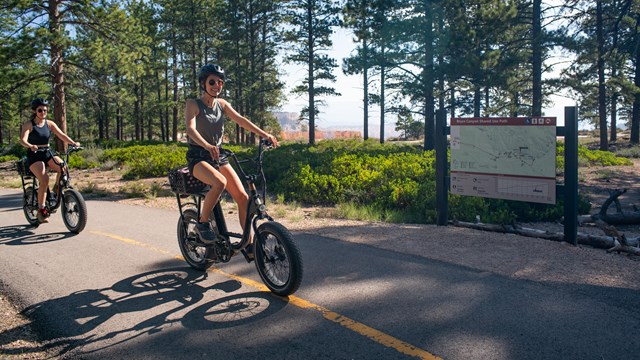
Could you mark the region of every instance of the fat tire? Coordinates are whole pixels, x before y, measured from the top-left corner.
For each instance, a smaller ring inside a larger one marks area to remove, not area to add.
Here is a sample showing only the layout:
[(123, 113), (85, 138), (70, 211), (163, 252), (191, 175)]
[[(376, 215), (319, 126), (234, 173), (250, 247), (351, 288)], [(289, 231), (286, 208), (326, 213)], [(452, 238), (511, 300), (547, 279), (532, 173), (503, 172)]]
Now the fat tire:
[(256, 268), (262, 280), (269, 289), (274, 293), (281, 296), (287, 296), (293, 294), (299, 287), (301, 283), (303, 275), (303, 264), (300, 252), (289, 230), (279, 223), (270, 221), (262, 224), (257, 228), (254, 244), (254, 252)]
[[(63, 192), (62, 211), (62, 216), (64, 224), (70, 232), (78, 234), (85, 228), (87, 221), (87, 208), (83, 196), (76, 189), (68, 189)], [(76, 215), (78, 219), (74, 219)]]
[(27, 186), (24, 191), (23, 204), (23, 211), (26, 219), (28, 223), (32, 226), (38, 227), (40, 223), (37, 218), (37, 205), (35, 210), (33, 210), (31, 205), (29, 205), (33, 203), (33, 197), (37, 197), (37, 193), (32, 186)]
[(205, 271), (212, 266), (213, 262), (211, 259), (214, 250), (209, 247), (199, 246), (195, 247), (191, 244), (185, 231), (185, 227), (183, 224), (183, 219), (188, 224), (197, 224), (198, 218), (196, 211), (192, 209), (185, 209), (178, 221), (177, 228), (177, 238), (179, 247), (185, 261), (193, 268), (201, 271)]

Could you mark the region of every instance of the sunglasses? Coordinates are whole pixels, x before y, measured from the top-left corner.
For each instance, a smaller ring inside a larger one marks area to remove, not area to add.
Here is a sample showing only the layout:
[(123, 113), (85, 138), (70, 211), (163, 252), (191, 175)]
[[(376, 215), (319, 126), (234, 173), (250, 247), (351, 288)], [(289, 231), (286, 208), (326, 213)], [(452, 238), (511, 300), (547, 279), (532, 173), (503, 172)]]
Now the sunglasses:
[(39, 113), (43, 113), (49, 111), (46, 109), (44, 109), (40, 108), (42, 109), (37, 109), (38, 114)]
[(211, 86), (213, 86), (217, 84), (220, 86), (221, 86), (225, 83), (224, 82), (223, 80), (209, 80), (208, 84)]

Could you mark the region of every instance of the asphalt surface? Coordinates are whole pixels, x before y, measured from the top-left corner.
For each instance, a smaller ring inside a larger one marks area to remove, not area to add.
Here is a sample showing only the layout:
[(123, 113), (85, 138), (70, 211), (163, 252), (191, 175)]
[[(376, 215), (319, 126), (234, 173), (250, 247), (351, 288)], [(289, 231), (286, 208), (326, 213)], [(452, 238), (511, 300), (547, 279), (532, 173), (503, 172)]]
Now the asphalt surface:
[(414, 255), (302, 233), (294, 233), (303, 257), (305, 274), (300, 290), (288, 298), (273, 296), (263, 288), (254, 266), (239, 257), (205, 273), (190, 269), (181, 259), (176, 240), (177, 211), (88, 200), (89, 222), (80, 235), (68, 234), (59, 213), (53, 214), (50, 223), (36, 228), (28, 227), (21, 208), (21, 193), (15, 190), (0, 190), (0, 279), (20, 301), (42, 337), (63, 350), (63, 357), (90, 359), (255, 359), (411, 359), (637, 359), (640, 352), (640, 294), (633, 290), (610, 287), (562, 285), (519, 280)]

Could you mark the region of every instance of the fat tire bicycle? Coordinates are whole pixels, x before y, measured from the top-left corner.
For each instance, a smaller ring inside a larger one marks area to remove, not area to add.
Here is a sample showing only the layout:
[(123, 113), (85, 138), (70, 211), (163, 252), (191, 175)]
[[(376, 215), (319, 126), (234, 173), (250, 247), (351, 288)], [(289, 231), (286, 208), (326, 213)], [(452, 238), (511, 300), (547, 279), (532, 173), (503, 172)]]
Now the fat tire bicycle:
[[(184, 259), (192, 268), (203, 271), (216, 263), (227, 263), (235, 254), (242, 253), (247, 262), (255, 261), (256, 269), (265, 285), (275, 294), (285, 296), (292, 294), (299, 288), (303, 274), (303, 263), (299, 249), (290, 231), (267, 214), (266, 206), (266, 181), (263, 169), (263, 154), (272, 144), (262, 139), (259, 143), (257, 157), (242, 160), (238, 160), (235, 153), (227, 149), (220, 149), (220, 156), (232, 160), (240, 176), (244, 180), (249, 192), (249, 199), (247, 203), (247, 214), (243, 234), (229, 232), (220, 200), (215, 205), (209, 219), (217, 237), (211, 244), (202, 242), (194, 228), (200, 218), (203, 201), (210, 187), (191, 176), (187, 168), (169, 170), (169, 180), (172, 190), (176, 195), (180, 216), (177, 226), (177, 237), (179, 246)], [(257, 172), (248, 175), (242, 167), (243, 163), (254, 163)], [(253, 252), (246, 247), (250, 244), (250, 234), (253, 229)], [(260, 193), (257, 189), (256, 183), (259, 179), (263, 185)]]
[[(57, 166), (60, 166), (62, 170), (59, 181), (56, 192), (54, 192), (48, 188), (45, 203), (45, 208), (49, 214), (53, 214), (61, 207), (63, 221), (68, 230), (73, 233), (79, 233), (85, 228), (87, 221), (87, 208), (83, 196), (71, 186), (71, 180), (68, 163), (70, 153), (84, 149), (81, 147), (77, 147), (69, 146), (66, 152), (61, 154), (65, 159), (58, 163), (55, 156), (57, 154), (49, 147), (41, 147), (35, 152), (50, 152)], [(16, 162), (16, 167), (21, 177), (23, 193), (23, 212), (29, 224), (35, 227), (40, 225), (37, 217), (38, 207), (37, 195), (39, 187), (39, 182), (29, 168), (26, 156)]]

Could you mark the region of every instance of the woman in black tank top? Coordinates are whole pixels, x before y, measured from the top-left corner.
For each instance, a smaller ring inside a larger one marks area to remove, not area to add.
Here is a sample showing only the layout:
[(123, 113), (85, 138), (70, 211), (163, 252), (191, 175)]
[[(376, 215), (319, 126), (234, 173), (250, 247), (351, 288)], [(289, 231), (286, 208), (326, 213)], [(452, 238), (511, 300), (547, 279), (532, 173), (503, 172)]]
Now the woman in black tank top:
[(51, 152), (45, 151), (35, 152), (40, 148), (45, 148), (49, 147), (50, 136), (52, 132), (60, 139), (67, 144), (78, 146), (80, 145), (70, 138), (52, 121), (47, 120), (48, 104), (46, 100), (39, 98), (32, 100), (31, 105), (33, 113), (30, 120), (24, 123), (22, 127), (21, 143), (24, 147), (28, 148), (27, 157), (29, 168), (36, 177), (40, 185), (37, 198), (39, 206), (38, 217), (39, 222), (48, 222), (48, 215), (44, 209), (45, 199), (49, 182), (49, 178), (46, 168), (47, 164), (52, 170), (57, 173), (56, 181), (54, 187), (54, 193), (56, 193), (55, 189), (58, 185), (59, 180), (62, 169), (55, 162), (61, 163), (62, 159), (57, 156), (53, 156)]
[[(246, 204), (248, 196), (235, 170), (225, 161), (220, 162), (219, 149), (223, 135), (223, 114), (243, 128), (262, 137), (271, 141), (275, 148), (278, 143), (276, 137), (264, 131), (234, 110), (229, 101), (219, 98), (225, 79), (224, 70), (219, 66), (210, 64), (203, 67), (200, 72), (198, 79), (202, 92), (199, 99), (187, 100), (185, 112), (187, 134), (190, 148), (187, 154), (187, 159), (191, 173), (194, 177), (211, 186), (211, 190), (206, 194), (199, 222), (195, 228), (204, 242), (215, 240), (216, 236), (208, 221), (208, 217), (223, 191), (227, 190), (237, 204)], [(240, 223), (243, 229), (247, 210), (245, 206), (238, 206)], [(246, 248), (247, 253), (252, 253), (250, 248)]]

